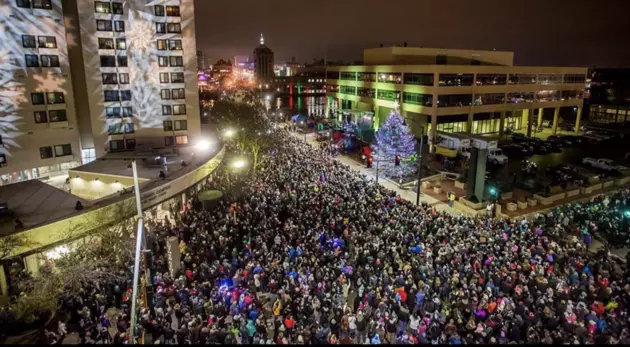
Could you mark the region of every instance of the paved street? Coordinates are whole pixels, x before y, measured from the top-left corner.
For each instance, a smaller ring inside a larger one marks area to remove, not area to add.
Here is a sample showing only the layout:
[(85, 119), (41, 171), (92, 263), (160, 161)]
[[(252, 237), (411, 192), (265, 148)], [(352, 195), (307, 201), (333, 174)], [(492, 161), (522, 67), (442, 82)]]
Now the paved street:
[[(347, 156), (343, 155), (338, 155), (334, 159), (364, 174), (368, 177), (375, 180), (375, 168), (370, 169)], [(384, 179), (382, 175), (379, 175), (379, 184), (387, 188), (395, 191), (403, 198), (414, 203), (416, 202), (416, 193), (414, 190), (402, 189), (396, 184)], [(427, 203), (432, 206), (435, 206), (438, 211), (445, 211), (455, 215), (461, 215), (462, 212), (448, 206), (448, 204), (442, 202), (430, 196), (423, 194), (420, 200)], [(315, 147), (319, 145), (315, 138), (314, 133), (306, 135), (306, 142)], [(305, 137), (304, 133), (292, 133), (292, 135), (303, 140)]]

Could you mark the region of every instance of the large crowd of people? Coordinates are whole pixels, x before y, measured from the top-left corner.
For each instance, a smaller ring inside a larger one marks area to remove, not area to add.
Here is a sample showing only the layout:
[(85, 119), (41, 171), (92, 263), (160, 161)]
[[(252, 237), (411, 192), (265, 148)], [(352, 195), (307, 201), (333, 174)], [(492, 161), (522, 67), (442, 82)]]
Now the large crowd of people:
[[(627, 190), (612, 197), (599, 197), (590, 203), (559, 208), (532, 220), (511, 220), (455, 216), (425, 205), (418, 207), (333, 159), (327, 152), (306, 145), (300, 136), (293, 136), (286, 130), (277, 128), (270, 157), (256, 173), (235, 179), (227, 167), (215, 173), (209, 187), (227, 192), (223, 200), (210, 210), (194, 198), (177, 213), (176, 224), (153, 227), (153, 306), (139, 312), (139, 332), (154, 344), (356, 344), (571, 343), (630, 343), (628, 310), (630, 290), (625, 271), (605, 251), (589, 253), (590, 237), (605, 222), (599, 219), (603, 211), (626, 202), (630, 194)], [(130, 340), (129, 282), (86, 287), (83, 297), (68, 298), (67, 306), (73, 314), (69, 324), (76, 323), (82, 343), (126, 343)], [(174, 235), (180, 239), (181, 271), (173, 277), (169, 272), (166, 238)], [(60, 343), (68, 329), (61, 322), (58, 331), (46, 331), (45, 343)], [(110, 321), (106, 313), (109, 307), (118, 307), (118, 316)], [(240, 194), (228, 194), (234, 185), (240, 186)]]

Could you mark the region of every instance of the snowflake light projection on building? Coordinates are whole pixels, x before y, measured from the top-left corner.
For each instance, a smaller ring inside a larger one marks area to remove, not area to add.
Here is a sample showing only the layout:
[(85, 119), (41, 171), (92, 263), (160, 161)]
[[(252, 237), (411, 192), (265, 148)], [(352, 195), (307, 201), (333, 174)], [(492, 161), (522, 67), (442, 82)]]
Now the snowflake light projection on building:
[(26, 67), (23, 60), (23, 48), (21, 44), (21, 33), (37, 31), (44, 33), (52, 31), (45, 28), (46, 21), (36, 20), (35, 16), (24, 15), (19, 11), (15, 11), (14, 2), (2, 1), (0, 5), (0, 32), (4, 34), (0, 42), (0, 135), (3, 141), (2, 152), (11, 157), (11, 149), (21, 147), (16, 140), (24, 133), (20, 131), (22, 117), (18, 113), (20, 104), (25, 102), (23, 84), (15, 78), (18, 73), (26, 75)]
[(155, 46), (154, 28), (150, 24), (144, 17), (142, 11), (131, 9), (128, 16), (130, 30), (129, 35), (130, 40), (128, 48), (130, 83), (134, 113), (138, 122), (138, 128), (162, 128), (163, 124), (161, 107), (159, 75), (157, 72), (157, 50)]
[[(376, 150), (379, 162), (379, 171), (382, 170), (387, 176), (399, 178), (413, 173), (416, 168), (416, 162), (415, 158), (416, 154), (414, 137), (407, 125), (404, 124), (404, 119), (396, 108), (389, 115), (385, 123), (380, 126), (376, 136)], [(400, 166), (395, 166), (395, 159), (398, 154), (401, 158)]]

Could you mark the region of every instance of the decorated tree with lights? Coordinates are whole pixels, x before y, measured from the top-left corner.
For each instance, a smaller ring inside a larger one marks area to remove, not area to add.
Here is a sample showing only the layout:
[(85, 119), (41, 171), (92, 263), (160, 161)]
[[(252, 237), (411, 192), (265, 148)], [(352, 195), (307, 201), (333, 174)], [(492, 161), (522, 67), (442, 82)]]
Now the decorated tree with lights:
[[(386, 176), (400, 178), (408, 175), (414, 172), (417, 159), (417, 154), (415, 148), (415, 139), (413, 135), (397, 108), (396, 107), (389, 115), (385, 123), (380, 126), (376, 135), (376, 152), (378, 156), (379, 164), (379, 171), (384, 172)], [(395, 165), (395, 159), (397, 155), (401, 158), (399, 167)]]

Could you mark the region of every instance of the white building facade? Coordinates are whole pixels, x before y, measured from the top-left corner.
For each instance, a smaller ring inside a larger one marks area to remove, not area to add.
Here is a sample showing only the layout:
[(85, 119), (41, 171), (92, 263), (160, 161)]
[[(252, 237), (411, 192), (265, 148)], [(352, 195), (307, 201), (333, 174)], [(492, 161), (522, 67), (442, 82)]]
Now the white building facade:
[(80, 146), (74, 102), (73, 87), (71, 76), (61, 0), (4, 0), (0, 10), (0, 27), (3, 37), (0, 41), (0, 184), (7, 184), (35, 178), (43, 178), (63, 174), (70, 168), (80, 165)]
[(85, 149), (93, 148), (97, 158), (109, 152), (132, 151), (138, 146), (159, 147), (170, 147), (185, 146), (197, 139), (200, 135), (199, 101), (197, 89), (197, 53), (195, 37), (193, 0), (137, 0), (117, 1), (69, 0), (77, 9), (78, 27), (83, 64), (76, 64), (76, 70), (83, 69), (87, 102), (89, 110), (89, 119), (82, 120), (81, 139)]

